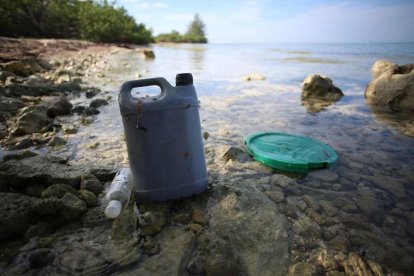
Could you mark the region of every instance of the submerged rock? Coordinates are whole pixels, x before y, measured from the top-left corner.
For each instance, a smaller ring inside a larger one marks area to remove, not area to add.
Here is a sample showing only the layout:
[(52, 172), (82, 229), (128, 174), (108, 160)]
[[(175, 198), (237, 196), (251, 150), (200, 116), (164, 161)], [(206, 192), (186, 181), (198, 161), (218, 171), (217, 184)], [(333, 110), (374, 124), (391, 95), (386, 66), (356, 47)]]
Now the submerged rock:
[(373, 66), (371, 70), (373, 79), (365, 91), (365, 97), (368, 103), (369, 104), (375, 106), (383, 106), (392, 111), (407, 111), (405, 110), (414, 111), (414, 64), (401, 65), (393, 64), (383, 60), (378, 60)]
[(306, 78), (303, 82), (302, 91), (302, 99), (314, 98), (319, 99), (331, 101), (338, 101), (343, 95), (342, 90), (337, 87), (333, 84), (331, 79), (325, 76), (316, 74), (317, 75), (311, 75)]
[(104, 105), (108, 105), (108, 101), (104, 99), (96, 99), (94, 100), (90, 103), (90, 107), (97, 108)]
[(155, 58), (155, 54), (154, 54), (153, 50), (149, 49), (143, 49), (142, 52), (145, 58), (148, 59), (153, 59)]
[(67, 193), (69, 193), (75, 195), (75, 196), (79, 196), (79, 191), (71, 186), (67, 184), (55, 184), (50, 186), (42, 192), (41, 197), (42, 198), (46, 198), (55, 197), (59, 199), (64, 197), (63, 196)]
[(126, 208), (122, 210), (119, 216), (114, 220), (112, 228), (111, 239), (116, 240), (129, 240), (133, 239), (137, 229), (137, 221), (138, 221), (136, 213), (134, 211), (134, 207), (135, 203), (131, 202)]

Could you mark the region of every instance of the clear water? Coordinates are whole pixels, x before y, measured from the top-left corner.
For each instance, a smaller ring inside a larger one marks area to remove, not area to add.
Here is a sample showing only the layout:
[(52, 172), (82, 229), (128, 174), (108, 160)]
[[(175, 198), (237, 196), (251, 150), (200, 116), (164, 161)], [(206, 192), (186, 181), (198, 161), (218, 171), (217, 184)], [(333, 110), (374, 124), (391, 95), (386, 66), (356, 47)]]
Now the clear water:
[[(385, 59), (399, 64), (414, 63), (414, 44), (225, 44), (203, 45), (154, 45), (155, 60), (145, 60), (135, 51), (129, 50), (114, 52), (97, 70), (105, 71), (106, 78), (91, 77), (86, 79), (90, 84), (101, 86), (112, 99), (109, 105), (101, 108), (101, 113), (92, 124), (80, 129), (78, 134), (69, 136), (68, 144), (69, 149), (60, 153), (69, 155), (72, 163), (95, 163), (120, 166), (128, 163), (117, 101), (116, 89), (125, 81), (135, 79), (138, 72), (144, 77), (164, 77), (173, 84), (176, 72), (192, 72), (201, 104), (202, 129), (210, 134), (205, 143), (206, 147), (213, 148), (223, 144), (243, 148), (243, 140), (246, 135), (259, 131), (280, 131), (306, 135), (329, 144), (340, 156), (336, 165), (324, 171), (313, 172), (296, 180), (296, 190), (285, 189), (286, 202), (298, 201), (297, 191), (311, 195), (319, 202), (326, 201), (340, 210), (335, 216), (336, 221), (344, 224), (344, 235), (348, 240), (349, 249), (371, 256), (368, 247), (357, 243), (349, 217), (353, 217), (358, 225), (371, 224), (379, 231), (380, 243), (388, 244), (392, 254), (397, 250), (399, 255), (414, 258), (414, 239), (412, 230), (414, 215), (414, 147), (413, 128), (414, 119), (412, 114), (401, 116), (373, 110), (364, 102), (364, 91), (371, 79), (370, 68), (377, 59)], [(329, 76), (345, 95), (339, 102), (322, 108), (307, 102), (301, 102), (301, 83), (307, 75), (319, 73)], [(223, 169), (223, 165), (207, 153), (209, 174), (226, 173), (231, 177), (231, 171)], [(267, 80), (246, 82), (243, 77), (255, 72), (264, 75)], [(362, 203), (374, 197), (374, 204), (365, 209)], [(386, 264), (395, 269), (399, 267), (399, 260), (391, 259), (395, 262)], [(322, 229), (330, 229), (329, 223), (321, 222)], [(299, 246), (300, 242), (293, 241), (292, 248)], [(264, 176), (272, 176), (269, 171)]]

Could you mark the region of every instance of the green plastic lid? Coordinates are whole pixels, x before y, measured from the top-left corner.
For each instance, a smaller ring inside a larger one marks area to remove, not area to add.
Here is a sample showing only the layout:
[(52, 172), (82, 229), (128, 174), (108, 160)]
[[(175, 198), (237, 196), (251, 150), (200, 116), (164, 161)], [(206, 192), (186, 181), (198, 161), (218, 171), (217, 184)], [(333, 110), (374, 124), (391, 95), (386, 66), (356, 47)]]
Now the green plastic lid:
[(261, 132), (252, 134), (246, 137), (245, 143), (248, 153), (252, 155), (254, 159), (262, 163), (267, 166), (284, 171), (299, 173), (307, 173), (311, 169), (323, 168), (328, 167), (334, 164), (338, 157), (331, 147), (318, 141), (307, 137), (294, 135), (280, 132)]

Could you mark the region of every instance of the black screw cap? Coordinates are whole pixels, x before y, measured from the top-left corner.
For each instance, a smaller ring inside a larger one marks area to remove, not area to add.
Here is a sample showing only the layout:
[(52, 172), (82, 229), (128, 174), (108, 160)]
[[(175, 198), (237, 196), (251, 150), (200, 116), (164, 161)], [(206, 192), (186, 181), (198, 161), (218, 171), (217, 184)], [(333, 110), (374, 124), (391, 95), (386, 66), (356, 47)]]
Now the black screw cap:
[(191, 73), (181, 73), (176, 75), (176, 86), (180, 86), (191, 85), (193, 84), (193, 77)]

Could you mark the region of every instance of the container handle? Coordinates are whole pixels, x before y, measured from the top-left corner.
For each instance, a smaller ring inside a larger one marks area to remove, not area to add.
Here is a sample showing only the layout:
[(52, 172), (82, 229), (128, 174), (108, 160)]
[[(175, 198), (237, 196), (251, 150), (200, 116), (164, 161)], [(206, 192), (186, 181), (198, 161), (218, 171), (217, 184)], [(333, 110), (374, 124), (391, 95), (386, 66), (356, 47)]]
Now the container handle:
[(121, 87), (119, 95), (119, 103), (121, 106), (125, 106), (129, 104), (134, 103), (138, 100), (132, 96), (131, 92), (133, 88), (150, 86), (155, 85), (160, 87), (161, 91), (161, 96), (167, 95), (168, 91), (172, 91), (173, 86), (164, 78), (163, 77), (159, 77), (157, 78), (151, 78), (131, 81), (125, 82)]

